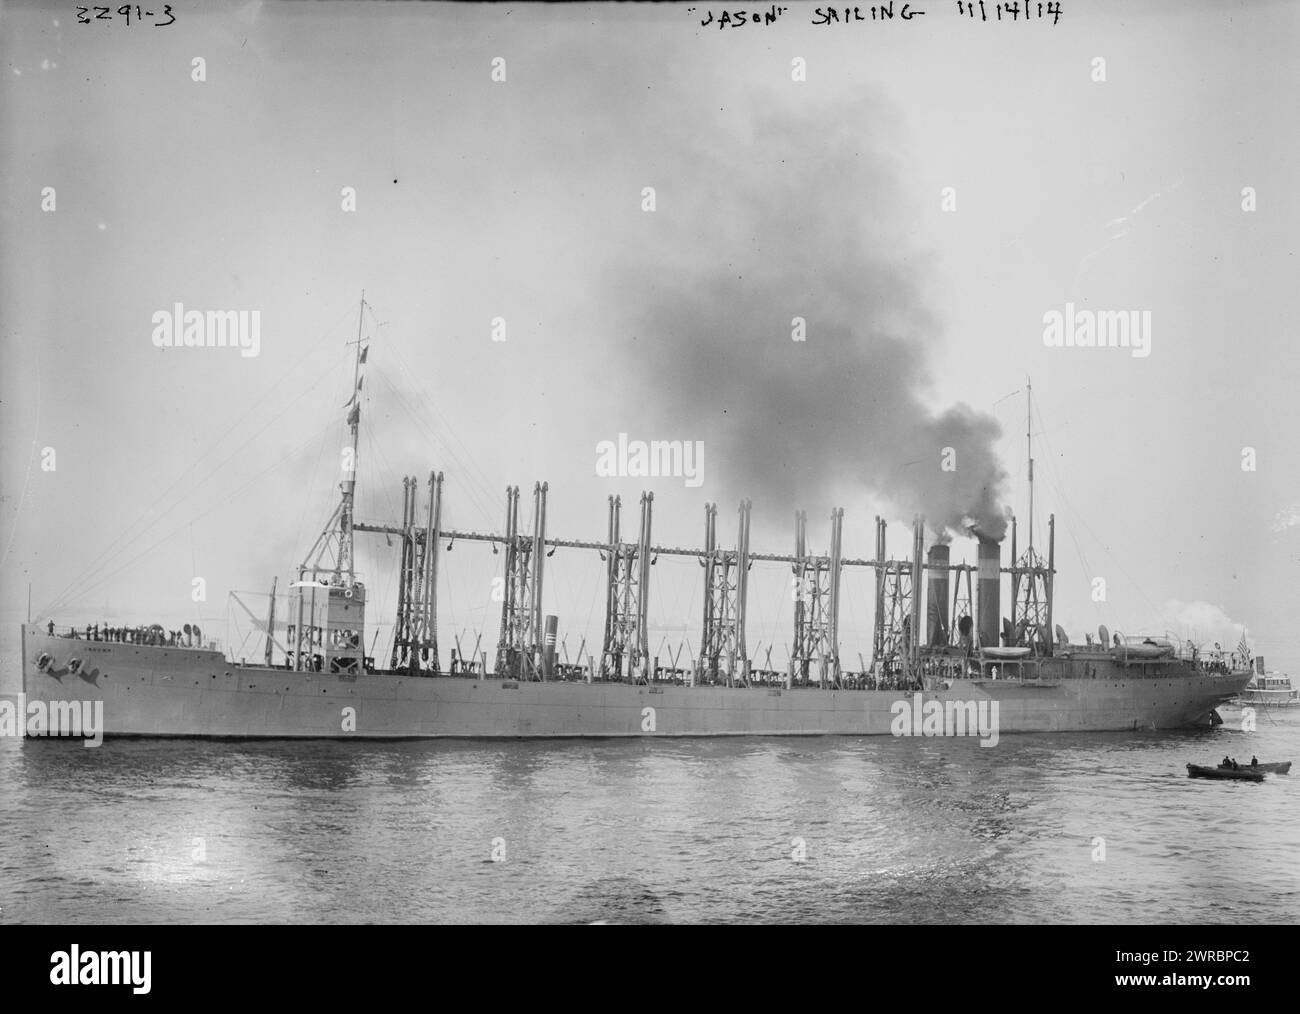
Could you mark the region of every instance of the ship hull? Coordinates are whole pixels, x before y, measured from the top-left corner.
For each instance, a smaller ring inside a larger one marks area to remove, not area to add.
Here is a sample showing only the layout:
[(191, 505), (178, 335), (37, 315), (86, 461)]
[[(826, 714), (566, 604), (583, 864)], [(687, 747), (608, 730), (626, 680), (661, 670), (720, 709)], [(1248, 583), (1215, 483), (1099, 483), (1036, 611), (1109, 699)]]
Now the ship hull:
[[(841, 690), (806, 688), (651, 686), (609, 682), (519, 682), (497, 678), (427, 677), (385, 674), (352, 676), (230, 664), (219, 652), (52, 638), (36, 627), (24, 627), (23, 691), (26, 707), (77, 702), (100, 710), (103, 735), (268, 738), (607, 737), (769, 735), (979, 735), (984, 742), (1000, 734), (1181, 728), (1209, 724), (1212, 709), (1241, 690), (1250, 674), (1127, 678), (1118, 667), (1093, 679), (1068, 679), (1039, 683), (1004, 680), (956, 680), (946, 689), (919, 694), (898, 690)], [(936, 702), (948, 710), (948, 725), (924, 726), (920, 713)], [(968, 718), (960, 734), (951, 720), (955, 712)], [(42, 653), (54, 659), (42, 669), (36, 664)]]

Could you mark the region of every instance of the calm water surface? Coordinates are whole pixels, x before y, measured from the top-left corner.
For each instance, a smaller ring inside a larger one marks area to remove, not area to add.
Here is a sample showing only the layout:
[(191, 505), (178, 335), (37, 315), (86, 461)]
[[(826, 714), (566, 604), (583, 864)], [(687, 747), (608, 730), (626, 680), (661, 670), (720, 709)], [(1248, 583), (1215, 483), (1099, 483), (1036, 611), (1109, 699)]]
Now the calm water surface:
[(111, 740), (92, 750), (75, 741), (0, 739), (0, 922), (32, 922), (524, 922), (572, 921), (965, 923), (1024, 922), (1294, 922), (1300, 918), (1300, 773), (1255, 784), (1190, 781), (1182, 765), (1223, 757), (1300, 760), (1300, 715), (1261, 715), (1255, 734), (1228, 727), (1194, 732), (1006, 736), (992, 749), (971, 740), (856, 738), (365, 743), (160, 740)]

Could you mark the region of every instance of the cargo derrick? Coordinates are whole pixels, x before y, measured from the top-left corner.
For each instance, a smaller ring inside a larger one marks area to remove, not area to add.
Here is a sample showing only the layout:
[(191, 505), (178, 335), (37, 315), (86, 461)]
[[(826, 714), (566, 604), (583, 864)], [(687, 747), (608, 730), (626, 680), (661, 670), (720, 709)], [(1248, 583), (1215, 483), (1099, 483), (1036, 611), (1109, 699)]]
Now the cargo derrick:
[[(546, 535), (547, 483), (534, 485), (532, 535), (521, 532), (518, 487), (507, 488), (506, 526), (501, 534), (442, 529), (442, 474), (434, 473), (425, 485), (431, 501), (419, 505), (416, 479), (404, 479), (404, 511), (401, 526), (357, 522), (354, 530), (396, 536), (403, 546), (392, 671), (438, 675), (436, 587), (440, 541), (488, 542), (503, 559), (500, 631), (493, 672), (500, 678), (546, 680), (543, 586), (543, 562), (559, 548), (595, 551), (605, 564), (605, 611), (601, 655), (563, 668), (562, 676), (580, 672), (586, 680), (654, 683), (657, 664), (648, 650), (649, 569), (660, 554), (696, 558), (701, 565), (704, 599), (700, 653), (689, 672), (661, 672), (660, 678), (706, 685), (743, 686), (755, 678), (767, 685), (774, 679), (792, 687), (913, 689), (962, 671), (960, 660), (999, 640), (998, 587), (1002, 573), (1010, 573), (1015, 587), (1036, 576), (1050, 602), (1052, 566), (1000, 566), (998, 542), (981, 541), (979, 564), (951, 563), (946, 542), (924, 549), (924, 518), (914, 518), (909, 558), (888, 559), (885, 522), (877, 516), (874, 559), (846, 559), (843, 555), (843, 508), (832, 510), (829, 552), (820, 556), (808, 552), (806, 515), (797, 512), (794, 554), (756, 553), (750, 547), (751, 503), (740, 502), (735, 549), (718, 546), (715, 504), (707, 504), (704, 548), (656, 546), (651, 541), (653, 493), (643, 492), (636, 540), (623, 540), (620, 496), (610, 496), (607, 536), (603, 541), (552, 539)], [(753, 672), (746, 635), (748, 575), (755, 560), (788, 564), (792, 573), (793, 637), (784, 676)], [(840, 641), (842, 573), (847, 566), (874, 569), (876, 594), (871, 659), (856, 672), (844, 670)], [(1050, 646), (1038, 641), (1033, 654), (1049, 655)], [(978, 596), (972, 595), (973, 575), (979, 576)], [(950, 661), (936, 666), (937, 655)]]
[(650, 542), (653, 493), (643, 492), (640, 499), (641, 513), (637, 543), (625, 543), (620, 540), (621, 497), (610, 498), (609, 537), (607, 552), (606, 620), (600, 674), (601, 679), (627, 680), (637, 683), (647, 682), (649, 663), (647, 617), (649, 579), (649, 568), (652, 563)]
[(533, 497), (533, 535), (527, 536), (519, 534), (519, 488), (507, 487), (507, 503), (502, 614), (496, 664), (496, 674), (527, 680), (542, 680), (542, 587), (546, 545), (545, 539), (547, 483), (535, 483)]
[(718, 550), (716, 543), (716, 504), (706, 504), (705, 548), (698, 561), (704, 571), (704, 608), (700, 656), (695, 673), (695, 681), (707, 684), (748, 685), (750, 665), (746, 649), (745, 631), (748, 573), (753, 565), (749, 557), (750, 501), (742, 501), (740, 507), (736, 550)]
[[(547, 539), (547, 483), (534, 483), (532, 534), (521, 532), (519, 487), (507, 487), (506, 522), (502, 535), (442, 529), (443, 475), (431, 472), (423, 514), (416, 478), (403, 479), (403, 515), (400, 525), (357, 523), (353, 517), (362, 374), (368, 351), (359, 322), (354, 370), (355, 387), (347, 417), (351, 447), (339, 505), (299, 571), (297, 621), (289, 630), (289, 668), (344, 672), (375, 671), (373, 659), (363, 656), (365, 589), (353, 574), (353, 531), (395, 535), (401, 545), (397, 614), (388, 671), (427, 676), (441, 674), (437, 635), (437, 579), (442, 539), (487, 542), (503, 559), (500, 623), (494, 670), (497, 677), (535, 682), (554, 676), (554, 621), (543, 631), (543, 562), (560, 547), (597, 551), (605, 565), (605, 619), (600, 656), (563, 667), (562, 677), (581, 673), (586, 680), (649, 683), (664, 679), (708, 685), (747, 686), (752, 676), (746, 633), (748, 573), (756, 560), (789, 564), (793, 574), (793, 635), (784, 681), (788, 687), (917, 689), (968, 669), (977, 650), (1028, 645), (1036, 656), (1051, 655), (1052, 552), (1044, 563), (1031, 546), (1022, 559), (1015, 555), (1016, 527), (1012, 518), (1012, 566), (1001, 568), (999, 542), (979, 536), (978, 564), (951, 563), (944, 540), (924, 552), (924, 519), (913, 520), (911, 552), (906, 560), (886, 558), (886, 523), (877, 516), (874, 559), (843, 559), (843, 507), (832, 510), (829, 552), (816, 557), (807, 551), (806, 514), (797, 513), (794, 554), (757, 554), (750, 548), (751, 501), (740, 502), (735, 549), (718, 547), (716, 504), (707, 504), (704, 549), (653, 546), (651, 539), (653, 492), (642, 492), (636, 540), (623, 541), (620, 497), (611, 496), (605, 541)], [(700, 654), (688, 673), (660, 671), (648, 648), (649, 569), (660, 554), (698, 558), (704, 585)], [(871, 661), (855, 673), (843, 670), (840, 643), (841, 578), (844, 567), (871, 567), (876, 574)], [(1002, 572), (1011, 573), (1015, 623), (999, 620)], [(488, 675), (477, 650), (471, 664), (458, 657), (458, 675)], [(757, 679), (766, 684), (781, 677), (765, 670)], [(978, 595), (972, 595), (972, 574), (976, 574)], [(1011, 628), (1000, 647), (1002, 627)]]
[(439, 673), (438, 658), (436, 592), (440, 543), (442, 473), (430, 473), (428, 510), (423, 531), (417, 529), (417, 504), (418, 482), (414, 476), (403, 479), (404, 501), (397, 612), (390, 666), (395, 671)]
[(809, 556), (806, 547), (806, 513), (796, 512), (795, 558), (792, 568), (794, 575), (794, 628), (792, 656), (789, 665), (789, 684), (807, 685), (812, 675), (817, 675), (819, 686), (840, 686), (841, 670), (839, 651), (839, 617), (843, 508), (836, 508), (831, 515), (831, 538), (829, 554), (822, 556)]

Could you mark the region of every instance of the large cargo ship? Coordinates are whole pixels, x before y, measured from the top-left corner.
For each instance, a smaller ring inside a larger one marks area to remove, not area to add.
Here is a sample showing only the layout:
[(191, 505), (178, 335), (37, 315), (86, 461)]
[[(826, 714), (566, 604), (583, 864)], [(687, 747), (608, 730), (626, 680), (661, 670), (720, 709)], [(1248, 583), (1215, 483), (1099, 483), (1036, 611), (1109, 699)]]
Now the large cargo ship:
[[(1175, 728), (1214, 723), (1216, 706), (1238, 694), (1250, 679), (1249, 660), (1186, 649), (1161, 636), (1123, 637), (1101, 628), (1078, 645), (1053, 621), (1054, 519), (1049, 519), (1046, 559), (1033, 547), (1032, 512), (1026, 551), (1018, 556), (1016, 521), (1010, 523), (1011, 560), (1004, 567), (999, 540), (979, 538), (977, 565), (953, 563), (945, 540), (924, 551), (925, 522), (914, 520), (910, 559), (887, 559), (884, 522), (877, 517), (875, 557), (847, 560), (841, 552), (843, 510), (832, 512), (829, 553), (808, 553), (805, 516), (795, 518), (795, 553), (787, 555), (750, 552), (748, 502), (741, 503), (735, 548), (718, 546), (716, 506), (706, 505), (705, 546), (697, 550), (651, 543), (652, 493), (642, 494), (636, 540), (622, 537), (620, 500), (610, 497), (608, 535), (603, 541), (549, 539), (546, 530), (546, 485), (534, 486), (531, 533), (521, 533), (519, 488), (508, 489), (505, 530), (496, 534), (457, 531), (442, 527), (442, 474), (430, 474), (424, 504), (415, 478), (404, 480), (403, 519), (396, 525), (355, 521), (355, 472), (347, 473), (336, 508), (292, 584), (288, 615), (277, 617), (272, 593), (262, 664), (235, 662), (194, 629), (169, 633), (160, 627), (68, 629), (29, 621), (22, 629), (23, 687), (21, 720), (28, 735), (84, 733), (93, 713), (96, 735), (349, 738), (796, 735), (968, 735), (992, 746), (1001, 734)], [(437, 639), (438, 563), (443, 541), (488, 541), (504, 560), (503, 600), (495, 656), (452, 650), (445, 670)], [(599, 552), (606, 570), (604, 637), (600, 654), (562, 665), (555, 658), (556, 618), (543, 613), (544, 563), (557, 548)], [(648, 650), (650, 564), (659, 553), (696, 557), (702, 565), (705, 599), (699, 657), (687, 668), (661, 664)], [(745, 631), (748, 570), (755, 559), (789, 563), (794, 580), (792, 650), (785, 670), (757, 669), (748, 655)], [(367, 590), (354, 571), (353, 538), (359, 530), (398, 539), (402, 554), (392, 648), (383, 666), (365, 654)], [(876, 596), (871, 660), (853, 671), (842, 665), (839, 634), (840, 576), (850, 566), (874, 571)], [(355, 462), (361, 403), (354, 392), (346, 421)], [(359, 393), (367, 346), (358, 327), (353, 390)], [(1000, 620), (1003, 579), (1009, 577), (1013, 615)]]

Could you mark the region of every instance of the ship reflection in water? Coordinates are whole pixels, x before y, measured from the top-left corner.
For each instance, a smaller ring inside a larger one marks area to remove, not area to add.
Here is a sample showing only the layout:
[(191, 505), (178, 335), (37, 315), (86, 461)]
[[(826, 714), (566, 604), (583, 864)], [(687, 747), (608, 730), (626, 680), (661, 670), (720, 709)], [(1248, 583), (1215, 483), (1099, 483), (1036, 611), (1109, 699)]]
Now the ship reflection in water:
[(94, 751), (76, 741), (0, 739), (1, 907), (8, 922), (558, 923), (821, 922), (1283, 922), (1300, 918), (1300, 878), (1291, 857), (1300, 778), (1273, 778), (1261, 784), (1188, 783), (1183, 764), (1228, 753), (1272, 757), (1292, 754), (1300, 719), (1287, 715), (1245, 734), (1229, 724), (1213, 730), (1006, 736), (991, 750), (970, 739), (858, 738), (353, 743), (272, 741), (110, 740)]

